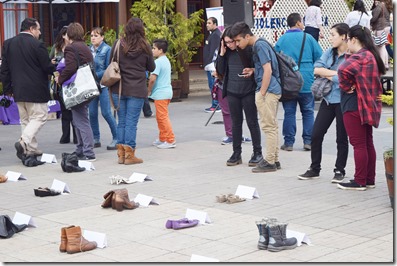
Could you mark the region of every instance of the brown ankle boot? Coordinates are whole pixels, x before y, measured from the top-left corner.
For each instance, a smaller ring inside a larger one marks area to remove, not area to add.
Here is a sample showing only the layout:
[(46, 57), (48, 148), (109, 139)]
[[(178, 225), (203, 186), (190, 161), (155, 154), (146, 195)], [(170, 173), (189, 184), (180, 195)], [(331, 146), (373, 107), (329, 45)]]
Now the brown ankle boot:
[(119, 189), (114, 191), (112, 204), (112, 208), (118, 210), (116, 211), (121, 211), (125, 208), (126, 209), (134, 209), (138, 207), (139, 207), (139, 203), (135, 203), (134, 201), (130, 201), (128, 194), (128, 190), (124, 188), (125, 189)]
[(124, 164), (127, 165), (134, 164), (143, 163), (143, 160), (139, 158), (135, 157), (135, 153), (136, 149), (131, 147), (127, 145), (122, 145), (124, 146), (125, 154), (125, 159)]
[(74, 227), (74, 225), (71, 225), (73, 226), (65, 227), (61, 228), (61, 241), (60, 246), (59, 248), (60, 252), (66, 252), (67, 240), (66, 233), (66, 229)]
[(124, 148), (122, 144), (117, 144), (116, 147), (117, 147), (118, 163), (120, 164), (124, 164), (125, 160), (125, 152)]
[(89, 251), (94, 249), (97, 247), (97, 243), (94, 241), (91, 242), (87, 240), (82, 236), (82, 232), (80, 226), (76, 226), (74, 227), (65, 229), (67, 239), (66, 248), (67, 253), (70, 254), (81, 252)]

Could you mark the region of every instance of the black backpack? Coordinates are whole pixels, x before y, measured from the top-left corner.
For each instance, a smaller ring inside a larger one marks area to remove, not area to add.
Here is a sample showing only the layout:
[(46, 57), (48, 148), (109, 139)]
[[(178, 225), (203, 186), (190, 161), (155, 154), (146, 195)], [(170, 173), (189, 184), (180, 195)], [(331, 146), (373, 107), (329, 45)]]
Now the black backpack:
[(301, 89), (303, 85), (303, 78), (299, 70), (300, 62), (301, 62), (304, 45), (306, 37), (305, 32), (304, 35), (298, 63), (297, 65), (293, 58), (287, 55), (282, 52), (276, 52), (271, 44), (266, 40), (261, 38), (257, 39), (259, 40), (265, 41), (275, 54), (278, 62), (280, 79), (280, 84), (282, 92), (282, 97), (278, 100), (282, 102), (292, 100), (297, 98)]

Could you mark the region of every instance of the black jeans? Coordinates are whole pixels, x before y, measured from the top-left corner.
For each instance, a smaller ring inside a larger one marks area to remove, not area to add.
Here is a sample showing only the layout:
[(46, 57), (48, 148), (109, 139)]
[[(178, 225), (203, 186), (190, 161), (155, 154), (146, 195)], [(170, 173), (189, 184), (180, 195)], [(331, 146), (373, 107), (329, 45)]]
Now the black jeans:
[(257, 114), (257, 110), (255, 102), (255, 93), (253, 92), (247, 95), (239, 97), (234, 95), (228, 94), (227, 96), (232, 122), (233, 148), (234, 152), (241, 152), (242, 133), (243, 113), (243, 109), (245, 114), (247, 125), (250, 131), (252, 142), (254, 152), (262, 152), (261, 141), (261, 134)]
[(343, 120), (343, 116), (340, 105), (339, 103), (335, 104), (330, 104), (328, 105), (326, 101), (322, 100), (320, 107), (313, 126), (311, 148), (311, 160), (312, 162), (310, 167), (316, 172), (320, 172), (321, 168), (322, 150), (322, 145), (325, 134), (335, 118), (336, 118), (336, 132), (337, 154), (335, 165), (335, 169), (341, 171), (342, 174), (345, 174), (345, 168), (347, 160), (349, 147), (348, 144), (348, 137), (345, 128)]
[(62, 135), (60, 141), (61, 142), (69, 143), (71, 139), (70, 136), (71, 124), (72, 126), (73, 138), (73, 142), (76, 143), (77, 139), (75, 129), (73, 125), (72, 124), (73, 118), (72, 111), (67, 109), (66, 108), (64, 104), (62, 99), (59, 100), (59, 101), (61, 109), (61, 117), (62, 131)]
[(304, 32), (309, 34), (313, 36), (313, 37), (318, 43), (319, 37), (319, 32), (320, 32), (319, 28), (316, 28), (308, 26), (306, 27), (305, 28)]

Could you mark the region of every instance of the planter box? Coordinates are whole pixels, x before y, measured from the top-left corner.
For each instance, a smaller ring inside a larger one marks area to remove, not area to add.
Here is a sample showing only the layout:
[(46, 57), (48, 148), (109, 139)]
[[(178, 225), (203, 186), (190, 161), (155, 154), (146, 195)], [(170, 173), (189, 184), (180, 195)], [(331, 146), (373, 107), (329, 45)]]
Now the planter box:
[(385, 172), (389, 194), (390, 202), (391, 202), (391, 206), (394, 210), (394, 158), (389, 158), (384, 160), (385, 166)]

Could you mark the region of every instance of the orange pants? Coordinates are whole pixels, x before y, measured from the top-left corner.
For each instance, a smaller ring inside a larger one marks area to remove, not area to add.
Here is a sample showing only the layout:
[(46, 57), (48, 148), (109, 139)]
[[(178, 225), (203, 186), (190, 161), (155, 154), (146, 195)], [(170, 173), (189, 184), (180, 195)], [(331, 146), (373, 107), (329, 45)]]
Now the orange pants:
[(159, 132), (159, 140), (163, 142), (165, 141), (169, 143), (173, 143), (175, 140), (175, 136), (173, 132), (171, 122), (169, 118), (168, 107), (170, 100), (168, 99), (166, 100), (154, 100), (154, 102), (156, 110), (156, 118), (158, 126)]

